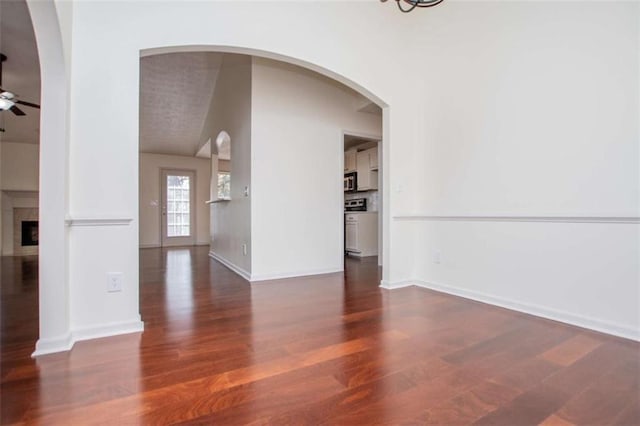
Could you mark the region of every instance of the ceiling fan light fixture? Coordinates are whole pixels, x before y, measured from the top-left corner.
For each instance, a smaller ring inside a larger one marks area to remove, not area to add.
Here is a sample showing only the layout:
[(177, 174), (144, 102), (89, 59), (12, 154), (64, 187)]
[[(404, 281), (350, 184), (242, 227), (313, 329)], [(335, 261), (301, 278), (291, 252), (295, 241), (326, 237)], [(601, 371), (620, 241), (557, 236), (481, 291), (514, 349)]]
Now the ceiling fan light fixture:
[[(16, 104), (24, 105), (33, 108), (39, 109), (40, 105), (34, 103), (28, 102), (21, 100), (12, 92), (0, 88), (0, 107), (0, 111), (4, 111), (9, 110), (17, 116), (22, 116), (26, 115)], [(2, 86), (2, 63), (6, 61), (7, 59), (6, 55), (0, 53), (0, 87)]]
[(8, 110), (14, 106), (15, 104), (12, 100), (8, 99), (5, 98), (0, 96), (0, 110)]
[[(426, 8), (435, 6), (443, 2), (445, 0), (395, 0), (396, 3), (400, 11), (406, 13), (413, 11), (416, 8)], [(386, 2), (388, 0), (379, 0), (382, 2)]]

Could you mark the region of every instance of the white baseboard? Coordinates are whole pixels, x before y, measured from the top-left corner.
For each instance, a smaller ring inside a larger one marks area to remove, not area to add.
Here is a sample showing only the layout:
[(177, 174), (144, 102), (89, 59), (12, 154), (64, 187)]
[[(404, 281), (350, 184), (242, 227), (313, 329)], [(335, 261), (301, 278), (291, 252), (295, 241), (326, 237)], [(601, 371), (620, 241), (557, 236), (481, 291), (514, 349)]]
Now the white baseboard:
[(135, 321), (111, 323), (90, 327), (76, 328), (72, 330), (72, 335), (74, 343), (80, 341), (126, 334), (140, 332), (144, 331), (144, 324), (140, 319)]
[(31, 355), (32, 358), (43, 355), (55, 353), (68, 351), (72, 349), (74, 342), (70, 332), (59, 337), (46, 339), (40, 338), (36, 343), (35, 351)]
[(412, 285), (492, 305), (572, 325), (636, 341), (640, 341), (640, 330), (626, 325), (558, 310), (548, 308), (533, 304), (519, 302), (500, 297), (441, 284), (414, 279), (391, 282), (385, 281), (381, 282), (381, 287), (392, 290), (407, 287)]
[(307, 270), (290, 272), (282, 273), (258, 274), (252, 274), (250, 280), (252, 283), (257, 282), (280, 279), (310, 276), (319, 275), (330, 274), (334, 273), (343, 272), (343, 267), (335, 267), (331, 268), (312, 270)]
[(159, 244), (139, 244), (139, 248), (143, 249), (146, 248), (159, 248), (162, 246)]
[(343, 267), (338, 267), (313, 270), (306, 270), (280, 273), (258, 274), (253, 274), (236, 265), (232, 262), (210, 250), (209, 256), (218, 261), (231, 270), (239, 275), (246, 280), (252, 283), (279, 279), (299, 277), (318, 275), (335, 273), (339, 272), (343, 272)]
[(391, 282), (392, 281), (382, 280), (380, 283), (380, 287), (383, 288), (390, 290), (396, 289), (403, 288), (415, 285), (415, 280), (403, 280)]
[[(157, 244), (153, 243), (154, 244), (139, 244), (139, 248), (143, 249), (148, 248), (161, 248), (162, 246), (161, 244)], [(207, 246), (210, 244), (208, 240), (207, 242), (197, 242), (196, 241), (195, 246)]]
[(75, 343), (80, 341), (126, 334), (144, 331), (144, 323), (138, 319), (137, 321), (113, 323), (92, 327), (78, 328), (60, 337), (51, 339), (39, 339), (36, 344), (36, 348), (31, 356), (33, 357), (60, 352), (70, 351)]
[(217, 254), (212, 251), (209, 251), (209, 257), (214, 259), (221, 263), (228, 268), (239, 275), (246, 280), (250, 281), (251, 276), (249, 272), (238, 266), (221, 256)]

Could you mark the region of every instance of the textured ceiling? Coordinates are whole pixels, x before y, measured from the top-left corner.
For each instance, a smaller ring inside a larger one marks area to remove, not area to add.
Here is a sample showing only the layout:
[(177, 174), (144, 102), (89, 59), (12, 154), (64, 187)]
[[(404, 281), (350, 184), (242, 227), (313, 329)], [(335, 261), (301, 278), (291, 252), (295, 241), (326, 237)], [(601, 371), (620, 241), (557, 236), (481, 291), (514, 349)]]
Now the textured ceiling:
[[(0, 51), (6, 55), (8, 59), (3, 64), (3, 71), (2, 88), (18, 95), (19, 99), (40, 104), (40, 75), (38, 55), (33, 28), (25, 0), (9, 1), (0, 0)], [(0, 111), (0, 127), (4, 128), (6, 132), (0, 134), (0, 140), (10, 142), (39, 143), (39, 110), (22, 105), (18, 106), (27, 114), (23, 116), (17, 116), (8, 111)]]
[(208, 113), (223, 54), (206, 52), (190, 52), (165, 54), (141, 58), (140, 97), (140, 151), (167, 154), (194, 156), (198, 151), (201, 133)]

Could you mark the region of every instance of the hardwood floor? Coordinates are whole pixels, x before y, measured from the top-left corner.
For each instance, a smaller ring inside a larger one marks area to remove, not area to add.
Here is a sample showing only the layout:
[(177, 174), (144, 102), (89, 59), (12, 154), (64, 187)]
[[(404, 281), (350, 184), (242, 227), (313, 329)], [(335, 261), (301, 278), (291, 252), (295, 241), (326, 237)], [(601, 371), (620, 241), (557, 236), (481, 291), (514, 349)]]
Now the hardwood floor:
[(347, 260), (346, 273), (250, 284), (207, 256), (207, 248), (141, 249), (141, 312), (145, 325), (144, 333), (76, 343), (71, 352), (30, 359), (37, 335), (37, 258), (2, 258), (1, 391), (1, 424), (87, 425), (170, 424), (491, 424), (503, 425), (640, 424), (640, 344), (423, 289), (409, 288), (391, 291), (379, 289), (379, 271), (375, 262)]

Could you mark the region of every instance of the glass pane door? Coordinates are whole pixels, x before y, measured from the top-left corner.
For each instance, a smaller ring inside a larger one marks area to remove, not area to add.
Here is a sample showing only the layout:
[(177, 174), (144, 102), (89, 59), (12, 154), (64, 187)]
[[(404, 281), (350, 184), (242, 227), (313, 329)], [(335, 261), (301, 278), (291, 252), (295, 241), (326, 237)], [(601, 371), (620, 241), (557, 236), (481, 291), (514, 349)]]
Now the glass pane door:
[(166, 233), (167, 237), (187, 237), (191, 235), (191, 202), (191, 178), (187, 175), (178, 175), (166, 174), (166, 198), (167, 202), (166, 209)]
[(194, 245), (196, 240), (195, 216), (196, 204), (196, 176), (193, 170), (170, 170), (164, 169), (161, 174), (162, 192), (161, 231), (161, 246), (183, 246)]

